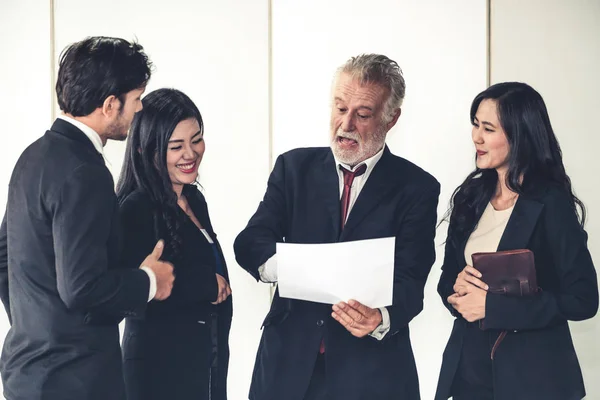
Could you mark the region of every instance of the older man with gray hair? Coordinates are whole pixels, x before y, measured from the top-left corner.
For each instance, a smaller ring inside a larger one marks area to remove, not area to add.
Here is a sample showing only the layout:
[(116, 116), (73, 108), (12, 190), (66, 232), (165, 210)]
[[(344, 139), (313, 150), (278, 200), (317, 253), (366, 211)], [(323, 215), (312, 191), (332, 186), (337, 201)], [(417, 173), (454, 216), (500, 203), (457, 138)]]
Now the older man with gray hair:
[[(373, 309), (353, 300), (332, 305), (282, 298), (276, 293), (269, 312), (265, 319), (249, 396), (251, 400), (362, 400), (419, 399), (418, 377), (410, 342), (408, 324), (422, 310), (424, 286), (435, 257), (434, 242), (439, 183), (429, 174), (408, 161), (392, 154), (385, 144), (386, 135), (400, 117), (406, 87), (401, 70), (396, 62), (383, 55), (367, 54), (351, 58), (336, 72), (332, 94), (330, 129), (331, 147), (296, 149), (279, 156), (269, 179), (266, 193), (256, 212), (235, 242), (236, 257), (240, 265), (259, 281), (277, 282), (276, 243), (329, 243), (388, 237), (396, 237), (393, 291), (393, 305), (385, 308)], [(364, 275), (369, 274), (370, 265), (364, 265)]]

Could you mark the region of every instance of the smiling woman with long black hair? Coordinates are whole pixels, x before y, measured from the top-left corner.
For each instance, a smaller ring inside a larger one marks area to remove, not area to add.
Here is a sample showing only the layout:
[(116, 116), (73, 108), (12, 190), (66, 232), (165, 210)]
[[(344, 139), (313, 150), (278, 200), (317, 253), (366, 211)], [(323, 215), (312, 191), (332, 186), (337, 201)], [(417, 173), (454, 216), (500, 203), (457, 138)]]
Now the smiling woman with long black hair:
[[(595, 270), (587, 245), (587, 234), (584, 230), (585, 206), (574, 194), (563, 164), (561, 150), (551, 125), (546, 107), (540, 94), (525, 83), (510, 82), (495, 84), (476, 96), (471, 107), (472, 137), (476, 152), (476, 168), (456, 190), (452, 198), (449, 214), (449, 227), (442, 274), (437, 288), (444, 304), (456, 319), (444, 356), (435, 400), (448, 399), (451, 395), (454, 400), (579, 400), (586, 396), (582, 376), (567, 322), (592, 318), (598, 310), (598, 284)], [(490, 252), (528, 248), (534, 255), (539, 292), (532, 296), (518, 297), (488, 292), (480, 272), (473, 268), (471, 256), (477, 252)], [(508, 332), (501, 344), (492, 350), (502, 331)], [(485, 318), (485, 330), (480, 329), (478, 322)]]
[(232, 315), (231, 291), (224, 257), (211, 224), (205, 199), (196, 186), (198, 171), (205, 149), (203, 120), (197, 108), (185, 93), (172, 89), (160, 89), (150, 93), (142, 100), (143, 110), (137, 113), (131, 127), (123, 166), (117, 188), (123, 232), (123, 265), (137, 266), (156, 243), (157, 238), (165, 239), (163, 258), (173, 263), (176, 279), (171, 295), (166, 301), (149, 303), (144, 319), (127, 318), (123, 343), (124, 373), (128, 400), (176, 399), (181, 400), (225, 400), (229, 354), (228, 339)]

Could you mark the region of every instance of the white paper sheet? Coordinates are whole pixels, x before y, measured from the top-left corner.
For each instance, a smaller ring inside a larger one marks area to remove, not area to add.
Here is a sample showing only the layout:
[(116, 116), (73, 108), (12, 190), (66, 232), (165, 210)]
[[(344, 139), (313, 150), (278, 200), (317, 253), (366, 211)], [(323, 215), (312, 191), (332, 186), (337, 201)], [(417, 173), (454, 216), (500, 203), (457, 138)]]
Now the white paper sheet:
[(395, 237), (385, 238), (326, 244), (302, 244), (280, 243), (276, 245), (279, 294), (283, 297), (332, 304), (353, 299), (373, 309), (392, 305)]

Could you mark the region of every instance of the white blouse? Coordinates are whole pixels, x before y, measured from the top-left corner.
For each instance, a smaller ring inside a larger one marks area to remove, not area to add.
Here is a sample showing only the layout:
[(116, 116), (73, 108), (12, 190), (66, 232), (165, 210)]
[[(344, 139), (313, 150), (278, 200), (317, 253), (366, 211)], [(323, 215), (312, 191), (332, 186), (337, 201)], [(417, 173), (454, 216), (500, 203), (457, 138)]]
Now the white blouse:
[(465, 249), (464, 254), (467, 264), (472, 266), (472, 254), (479, 252), (493, 252), (497, 251), (498, 246), (514, 208), (514, 205), (506, 210), (495, 210), (491, 203), (488, 204), (481, 217), (476, 228), (469, 237)]

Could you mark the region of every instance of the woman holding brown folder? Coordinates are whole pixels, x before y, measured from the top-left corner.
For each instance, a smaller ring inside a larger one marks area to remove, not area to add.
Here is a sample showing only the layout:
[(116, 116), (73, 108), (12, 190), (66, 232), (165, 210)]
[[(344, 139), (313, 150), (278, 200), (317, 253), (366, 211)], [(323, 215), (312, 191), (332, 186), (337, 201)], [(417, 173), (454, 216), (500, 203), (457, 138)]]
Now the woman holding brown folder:
[[(477, 95), (471, 106), (472, 136), (476, 151), (476, 168), (456, 190), (452, 198), (444, 261), (438, 291), (444, 304), (456, 319), (444, 356), (435, 400), (447, 399), (452, 396), (454, 400), (534, 400), (581, 400), (585, 395), (583, 380), (567, 322), (592, 318), (598, 310), (598, 287), (596, 273), (587, 245), (587, 234), (584, 230), (585, 206), (574, 194), (563, 164), (560, 147), (553, 131), (543, 99), (533, 88), (523, 83), (509, 82), (494, 85)], [(538, 291), (529, 295), (506, 295), (491, 289), (478, 270), (472, 267), (472, 254), (484, 252), (496, 252), (526, 248), (533, 252)]]

